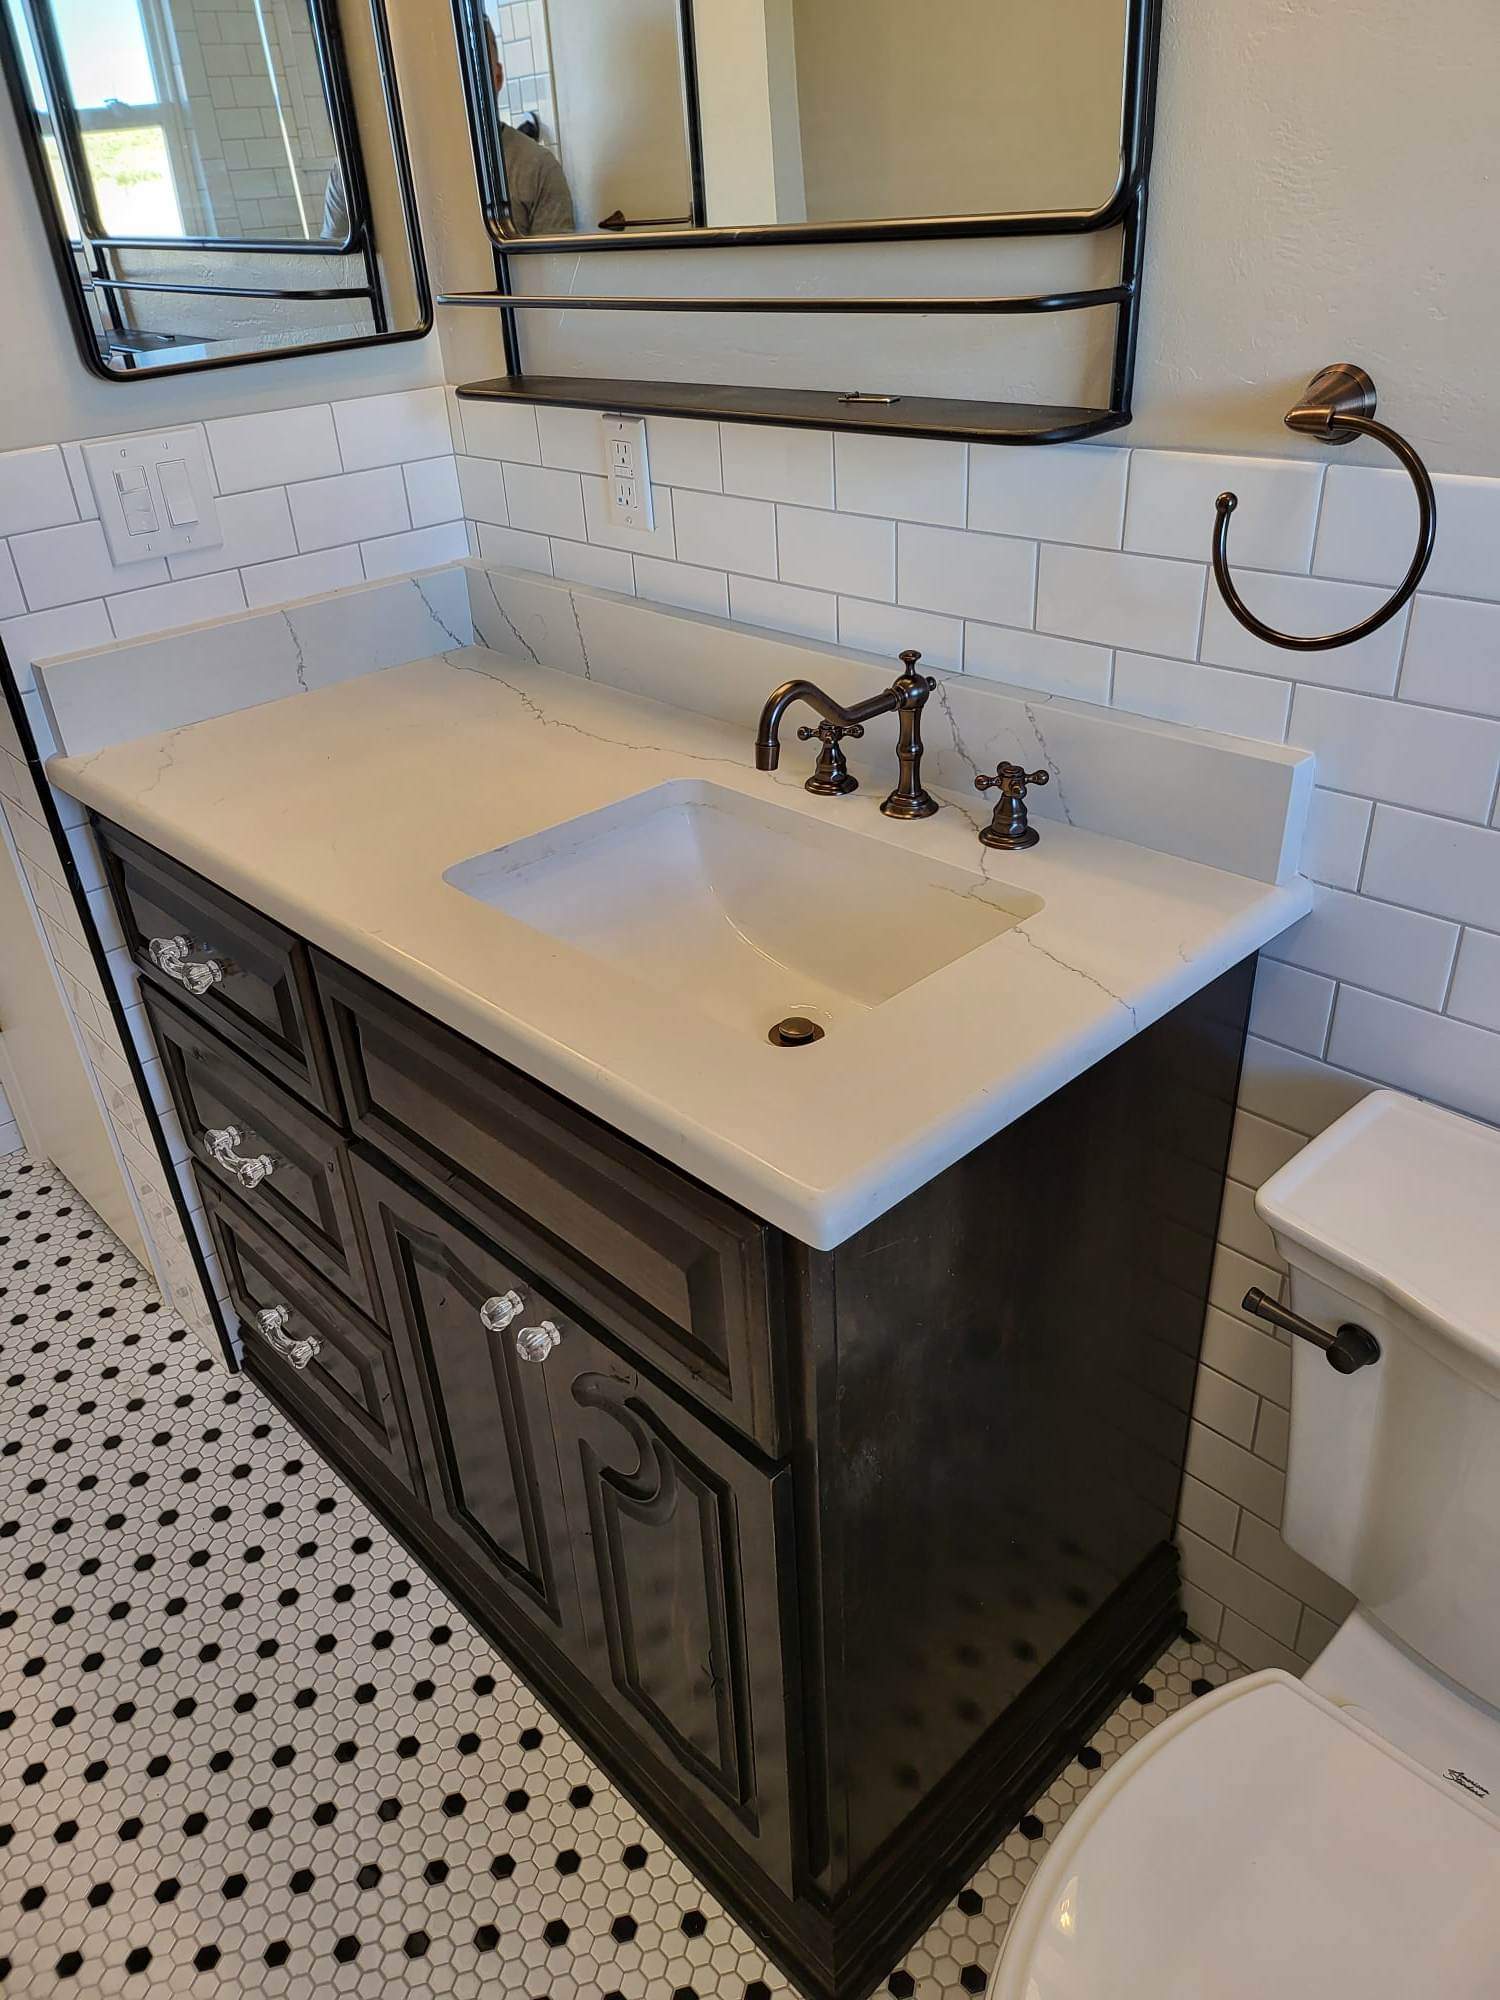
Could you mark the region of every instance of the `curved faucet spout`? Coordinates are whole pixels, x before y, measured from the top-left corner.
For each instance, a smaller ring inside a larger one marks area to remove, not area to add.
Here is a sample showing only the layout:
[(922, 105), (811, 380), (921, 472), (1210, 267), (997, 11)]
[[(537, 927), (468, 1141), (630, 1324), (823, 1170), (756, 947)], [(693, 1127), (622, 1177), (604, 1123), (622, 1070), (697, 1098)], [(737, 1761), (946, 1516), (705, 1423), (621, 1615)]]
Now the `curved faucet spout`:
[(773, 691), (763, 708), (755, 745), (755, 766), (758, 771), (774, 771), (779, 767), (780, 747), (780, 727), (788, 709), (799, 701), (806, 701), (825, 721), (851, 727), (860, 718), (843, 708), (815, 684), (805, 679), (795, 679), (781, 685)]
[(846, 707), (806, 678), (793, 679), (776, 688), (763, 707), (754, 748), (755, 768), (763, 773), (777, 770), (780, 756), (780, 728), (788, 709), (799, 701), (807, 703), (823, 720), (818, 731), (803, 730), (803, 736), (818, 735), (824, 750), (806, 788), (813, 793), (841, 795), (857, 789), (857, 780), (848, 772), (837, 744), (840, 735), (862, 736), (864, 722), (892, 712), (899, 717), (898, 783), (879, 808), (888, 817), (908, 819), (928, 817), (940, 808), (921, 783), (921, 713), (936, 680), (916, 671), (921, 654), (913, 649), (900, 654), (902, 673), (893, 684), (878, 694)]

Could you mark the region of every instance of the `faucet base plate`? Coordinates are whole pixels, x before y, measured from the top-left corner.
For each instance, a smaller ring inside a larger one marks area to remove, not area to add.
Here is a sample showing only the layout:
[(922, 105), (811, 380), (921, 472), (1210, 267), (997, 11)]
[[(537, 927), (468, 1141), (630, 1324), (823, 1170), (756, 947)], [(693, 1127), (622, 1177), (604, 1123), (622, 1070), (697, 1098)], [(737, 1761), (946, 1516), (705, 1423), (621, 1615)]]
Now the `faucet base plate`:
[(895, 819), (908, 820), (924, 819), (933, 815), (940, 809), (939, 802), (923, 791), (913, 798), (893, 791), (881, 804), (879, 809), (882, 814)]
[(990, 848), (1011, 851), (1029, 848), (1039, 844), (1041, 836), (1035, 828), (1029, 828), (1017, 835), (985, 827), (978, 836), (981, 843)]
[(840, 796), (849, 794), (858, 789), (859, 779), (847, 771), (840, 777), (827, 779), (814, 775), (805, 781), (804, 789), (816, 795), (827, 796)]

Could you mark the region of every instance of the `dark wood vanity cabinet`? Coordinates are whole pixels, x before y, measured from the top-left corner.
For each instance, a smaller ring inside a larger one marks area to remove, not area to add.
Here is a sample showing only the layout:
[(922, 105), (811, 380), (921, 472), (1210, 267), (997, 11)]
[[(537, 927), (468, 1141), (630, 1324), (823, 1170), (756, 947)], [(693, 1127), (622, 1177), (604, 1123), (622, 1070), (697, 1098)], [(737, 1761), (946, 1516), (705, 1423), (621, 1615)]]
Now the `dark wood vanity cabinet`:
[[(830, 1253), (798, 1244), (353, 971), (314, 951), (167, 859), (101, 827), (117, 885), (148, 925), (173, 920), (226, 951), (231, 937), (282, 1001), (265, 1037), (219, 993), (184, 994), (146, 950), (147, 1000), (256, 1378), (368, 1499), (682, 1853), (817, 2000), (860, 2000), (1107, 1715), (1181, 1623), (1172, 1535), (1254, 966), (1232, 971)], [(279, 1168), (250, 1186), (196, 1142), (204, 1125), (229, 1117)]]

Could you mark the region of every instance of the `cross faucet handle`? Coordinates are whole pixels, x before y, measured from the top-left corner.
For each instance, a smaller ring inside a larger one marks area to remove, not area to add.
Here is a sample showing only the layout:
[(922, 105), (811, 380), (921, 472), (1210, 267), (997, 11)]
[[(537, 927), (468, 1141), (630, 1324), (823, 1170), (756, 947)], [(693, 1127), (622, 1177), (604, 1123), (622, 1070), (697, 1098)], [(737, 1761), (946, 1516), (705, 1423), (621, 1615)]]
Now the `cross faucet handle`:
[(1051, 775), (1044, 769), (1029, 773), (1020, 765), (1002, 760), (993, 776), (979, 774), (973, 782), (979, 792), (994, 790), (999, 794), (991, 824), (980, 832), (979, 839), (985, 846), (1009, 850), (1028, 848), (1038, 843), (1040, 835), (1030, 824), (1025, 800), (1029, 786), (1047, 786)]
[(1001, 761), (994, 776), (982, 775), (975, 778), (975, 790), (984, 791), (998, 788), (1004, 798), (1015, 797), (1023, 799), (1029, 786), (1046, 786), (1050, 781), (1050, 773), (1044, 769), (1028, 774), (1021, 765)]
[(818, 740), (822, 745), (813, 776), (806, 781), (805, 789), (813, 793), (828, 796), (845, 795), (858, 788), (858, 780), (849, 772), (841, 746), (843, 738), (862, 738), (865, 732), (860, 723), (843, 724), (830, 720), (823, 720), (815, 726), (805, 726), (798, 729), (798, 738), (803, 741)]

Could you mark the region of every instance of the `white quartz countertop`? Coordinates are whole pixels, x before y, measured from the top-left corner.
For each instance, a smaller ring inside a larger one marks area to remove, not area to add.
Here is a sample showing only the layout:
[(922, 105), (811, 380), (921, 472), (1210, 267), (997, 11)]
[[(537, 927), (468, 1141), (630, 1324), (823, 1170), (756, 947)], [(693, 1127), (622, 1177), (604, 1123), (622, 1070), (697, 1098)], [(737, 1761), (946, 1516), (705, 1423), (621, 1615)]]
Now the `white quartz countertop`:
[[(56, 785), (810, 1246), (832, 1248), (1293, 923), (1311, 906), (1306, 883), (1277, 887), (1050, 821), (1034, 850), (992, 854), (975, 839), (989, 812), (971, 794), (923, 823), (882, 818), (876, 789), (827, 800), (802, 789), (809, 758), (790, 717), (781, 771), (757, 774), (747, 730), (472, 647), (48, 765)], [(690, 996), (651, 987), (444, 882), (453, 865), (684, 777), (705, 780), (971, 873), (976, 896), (1041, 897), (1042, 909), (802, 1049), (786, 1050), (701, 1012)]]

